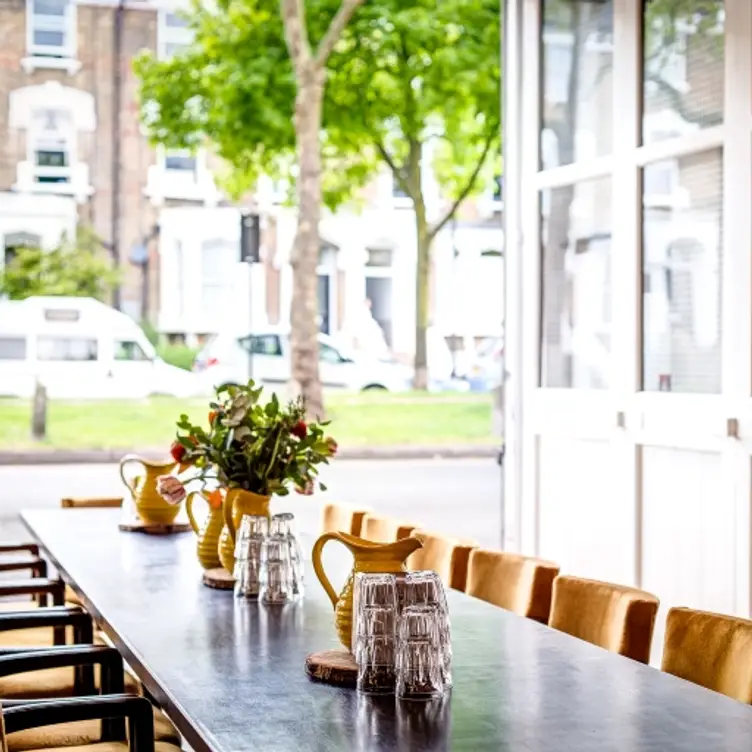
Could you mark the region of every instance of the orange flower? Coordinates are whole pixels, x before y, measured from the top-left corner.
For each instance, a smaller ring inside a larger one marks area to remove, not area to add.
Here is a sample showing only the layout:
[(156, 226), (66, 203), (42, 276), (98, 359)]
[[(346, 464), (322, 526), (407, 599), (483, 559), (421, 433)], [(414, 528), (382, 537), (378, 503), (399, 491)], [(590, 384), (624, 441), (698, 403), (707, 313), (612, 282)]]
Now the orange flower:
[(207, 494), (206, 497), (210, 507), (213, 509), (219, 509), (222, 507), (224, 499), (221, 489), (215, 489)]
[(216, 410), (213, 410), (209, 412), (208, 417), (208, 421), (210, 426), (213, 426), (215, 420), (216, 420), (218, 413)]

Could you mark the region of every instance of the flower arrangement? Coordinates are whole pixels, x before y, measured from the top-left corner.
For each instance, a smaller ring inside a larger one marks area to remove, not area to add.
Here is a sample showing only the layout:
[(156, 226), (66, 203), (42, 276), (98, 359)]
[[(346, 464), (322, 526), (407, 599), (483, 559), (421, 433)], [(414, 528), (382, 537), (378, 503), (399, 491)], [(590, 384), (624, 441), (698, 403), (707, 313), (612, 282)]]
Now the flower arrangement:
[[(247, 385), (226, 385), (216, 389), (216, 399), (210, 403), (207, 429), (190, 421), (187, 415), (181, 415), (177, 424), (179, 431), (171, 450), (172, 457), (182, 468), (189, 466), (188, 481), (209, 481), (227, 489), (238, 488), (264, 496), (289, 494), (291, 487), (302, 493), (312, 493), (317, 484), (321, 490), (327, 490), (317, 479), (319, 465), (326, 464), (337, 452), (337, 443), (324, 433), (327, 423), (305, 422), (305, 403), (300, 398), (282, 406), (275, 393), (267, 403), (261, 399), (263, 389), (250, 380)], [(185, 495), (183, 481), (172, 475), (160, 479), (160, 493), (168, 500), (178, 504)]]

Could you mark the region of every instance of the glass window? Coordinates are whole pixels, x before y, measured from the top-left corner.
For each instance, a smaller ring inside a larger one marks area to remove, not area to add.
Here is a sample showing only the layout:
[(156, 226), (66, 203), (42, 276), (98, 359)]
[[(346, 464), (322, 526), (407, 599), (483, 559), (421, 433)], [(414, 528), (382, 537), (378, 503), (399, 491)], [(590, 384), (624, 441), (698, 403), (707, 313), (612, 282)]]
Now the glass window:
[(39, 360), (54, 361), (96, 361), (98, 357), (98, 344), (96, 339), (64, 337), (44, 336), (37, 339), (37, 356)]
[(116, 361), (149, 361), (150, 359), (139, 344), (133, 341), (115, 341), (114, 345), (114, 356)]
[[(719, 393), (721, 388), (721, 323), (723, 202), (722, 151), (715, 150), (648, 165), (644, 170), (643, 231), (643, 388), (647, 391), (666, 391), (700, 393)], [(652, 182), (651, 173), (666, 171), (672, 164), (677, 179), (671, 194), (660, 204), (646, 192)]]
[(542, 90), (541, 163), (543, 170), (607, 154), (612, 151), (613, 1), (595, 2), (588, 0), (544, 0), (541, 61)]
[(0, 337), (0, 360), (26, 360), (26, 338), (22, 337)]
[(677, 3), (660, 0), (643, 0), (644, 45), (643, 56), (643, 143), (652, 143), (723, 123), (724, 89), (724, 38), (725, 16), (724, 0), (687, 0)]
[(183, 28), (187, 27), (187, 20), (180, 15), (168, 11), (165, 15), (165, 26), (173, 28)]
[(158, 52), (161, 59), (168, 59), (186, 50), (192, 44), (194, 37), (193, 30), (189, 27), (186, 19), (176, 13), (162, 11), (159, 15), (158, 32)]
[(30, 4), (30, 22), (31, 52), (36, 55), (57, 57), (61, 57), (72, 54), (72, 30), (74, 26), (74, 7), (70, 0), (32, 0)]
[(326, 363), (335, 364), (339, 364), (343, 362), (342, 357), (338, 350), (324, 343), (319, 343), (319, 360)]
[(542, 252), (541, 383), (544, 387), (565, 388), (604, 389), (609, 386), (611, 323), (611, 257), (612, 187), (610, 177), (544, 190), (541, 197), (542, 218), (541, 237)]
[(279, 336), (270, 334), (268, 335), (255, 335), (248, 337), (240, 338), (239, 343), (246, 351), (250, 351), (253, 354), (271, 356), (282, 356)]
[(181, 151), (167, 151), (165, 157), (165, 169), (191, 172), (195, 172), (196, 168), (196, 157), (188, 153)]

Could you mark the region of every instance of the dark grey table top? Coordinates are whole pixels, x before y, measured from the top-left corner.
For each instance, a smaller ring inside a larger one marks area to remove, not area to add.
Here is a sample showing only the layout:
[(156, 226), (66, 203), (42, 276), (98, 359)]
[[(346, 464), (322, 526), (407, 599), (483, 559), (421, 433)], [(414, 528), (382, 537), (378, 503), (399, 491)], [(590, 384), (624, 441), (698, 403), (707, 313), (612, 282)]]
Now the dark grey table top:
[[(450, 593), (454, 656), (454, 691), (443, 704), (396, 703), (393, 697), (374, 699), (308, 680), (303, 668), (308, 653), (337, 646), (331, 605), (309, 567), (305, 600), (276, 610), (234, 599), (232, 594), (203, 587), (192, 534), (165, 538), (118, 532), (116, 510), (63, 510), (24, 513), (26, 525), (103, 625), (104, 629), (197, 752), (368, 750), (471, 750), (607, 752), (726, 752), (752, 749), (752, 709), (728, 699), (458, 593)], [(334, 567), (344, 580), (349, 558), (335, 555)]]

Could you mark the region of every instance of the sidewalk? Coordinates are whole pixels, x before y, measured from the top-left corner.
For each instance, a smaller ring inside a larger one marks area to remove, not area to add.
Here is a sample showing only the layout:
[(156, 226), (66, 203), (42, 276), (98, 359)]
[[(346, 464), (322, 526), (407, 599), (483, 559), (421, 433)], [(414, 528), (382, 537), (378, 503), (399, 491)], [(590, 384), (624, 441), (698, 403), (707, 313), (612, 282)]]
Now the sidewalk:
[[(403, 446), (384, 446), (340, 447), (337, 456), (337, 460), (388, 460), (494, 458), (498, 456), (499, 448), (491, 445), (474, 445), (420, 446), (407, 445)], [(26, 465), (116, 463), (127, 453), (134, 452), (145, 458), (164, 459), (164, 452), (157, 449), (142, 449), (135, 450), (117, 449), (71, 450), (48, 450), (40, 449), (13, 451), (0, 451), (0, 465)]]

